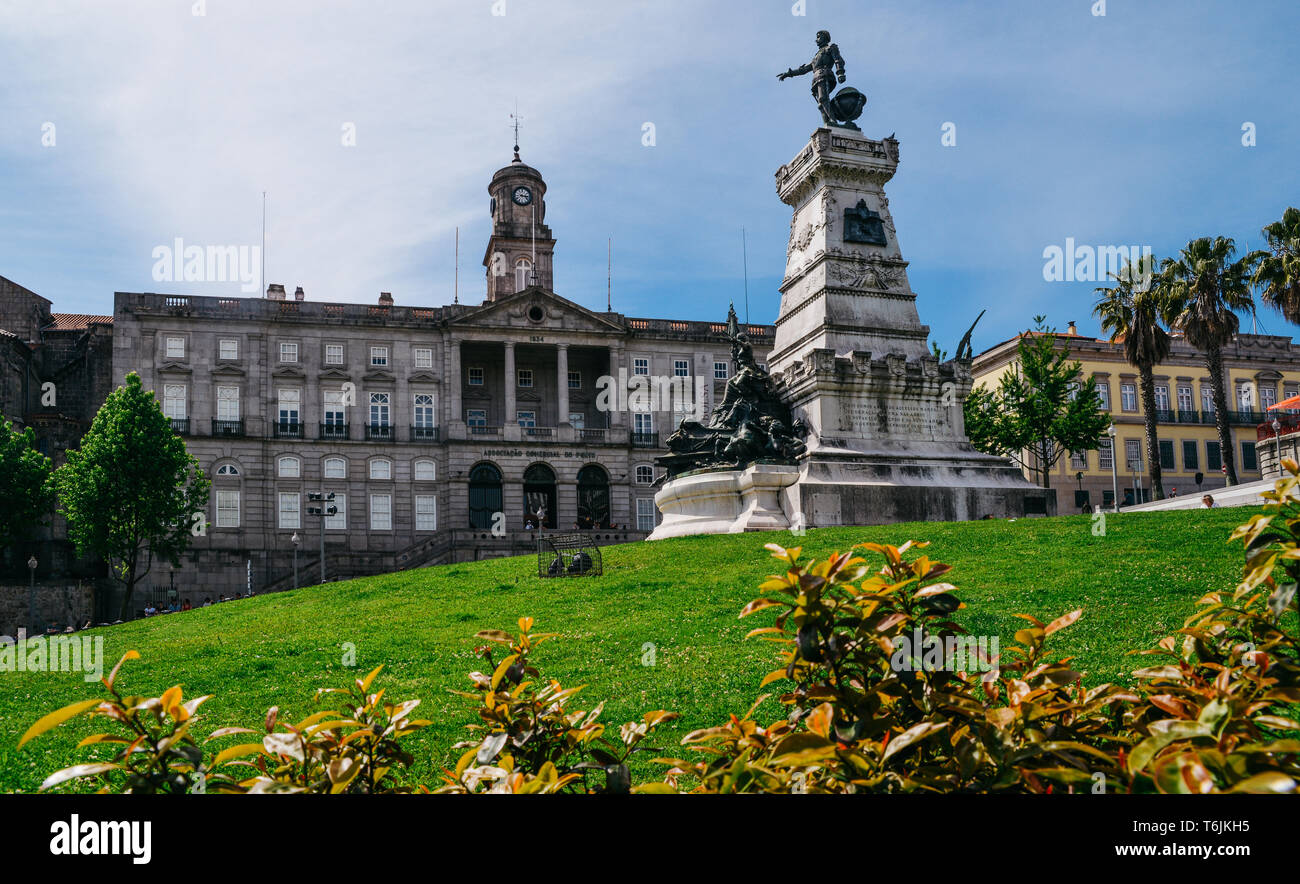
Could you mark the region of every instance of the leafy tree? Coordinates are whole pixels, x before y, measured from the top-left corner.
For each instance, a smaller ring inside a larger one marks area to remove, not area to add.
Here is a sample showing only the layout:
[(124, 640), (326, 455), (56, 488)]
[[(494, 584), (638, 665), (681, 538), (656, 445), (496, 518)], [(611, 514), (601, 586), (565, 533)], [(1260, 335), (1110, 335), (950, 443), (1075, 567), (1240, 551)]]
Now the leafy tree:
[(1253, 281), (1262, 287), (1261, 300), (1278, 311), (1290, 322), (1300, 323), (1300, 209), (1289, 207), (1284, 213), (1282, 219), (1267, 226), (1262, 231), (1268, 243), (1268, 250), (1252, 253), (1257, 262)]
[(143, 390), (139, 376), (132, 371), (123, 385), (108, 396), (77, 450), (68, 452), (68, 461), (55, 474), (64, 515), (68, 518), (70, 536), (81, 555), (91, 551), (106, 560), (115, 578), (126, 586), (120, 616), (126, 619), (135, 585), (150, 572), (155, 559), (176, 563), (191, 541), (192, 516), (206, 509), (210, 484), (161, 410), (152, 391)]
[(1042, 316), (1034, 318), (1039, 332), (1023, 334), (1018, 343), (1018, 360), (1002, 376), (996, 389), (975, 388), (965, 402), (964, 413), (967, 432), (974, 446), (981, 451), (1007, 457), (1040, 477), (1042, 487), (1050, 488), (1050, 472), (1065, 452), (1094, 449), (1111, 418), (1102, 412), (1094, 378), (1081, 381), (1080, 362), (1068, 362), (1069, 347), (1058, 348), (1055, 330), (1045, 328)]
[(1205, 354), (1205, 363), (1211, 377), (1217, 430), (1228, 484), (1237, 485), (1235, 459), (1229, 425), (1227, 396), (1224, 385), (1222, 350), (1239, 331), (1238, 311), (1254, 311), (1250, 269), (1255, 259), (1251, 254), (1234, 261), (1236, 250), (1234, 240), (1222, 237), (1205, 237), (1190, 241), (1177, 258), (1164, 260), (1153, 287), (1159, 294), (1171, 326), (1183, 332), (1189, 343)]
[(50, 460), (35, 447), (34, 431), (29, 427), (20, 432), (8, 421), (0, 421), (0, 501), (4, 502), (0, 509), (0, 550), (14, 550), (13, 555), (18, 556), (15, 544), (26, 536), (32, 526), (41, 525), (52, 510), (55, 498)]
[(936, 342), (932, 342), (931, 346), (932, 354), (934, 357), (942, 363), (948, 361), (948, 354), (946, 350), (941, 349), (940, 345)]
[(1138, 370), (1145, 422), (1147, 457), (1155, 498), (1164, 499), (1158, 436), (1153, 367), (1168, 358), (1171, 347), (1171, 337), (1161, 324), (1160, 293), (1149, 290), (1148, 286), (1155, 270), (1155, 262), (1151, 256), (1143, 256), (1136, 262), (1126, 262), (1118, 275), (1110, 274), (1115, 283), (1114, 287), (1099, 287), (1094, 290), (1102, 295), (1093, 309), (1094, 314), (1100, 318), (1103, 332), (1109, 333), (1112, 344), (1122, 340), (1126, 360)]

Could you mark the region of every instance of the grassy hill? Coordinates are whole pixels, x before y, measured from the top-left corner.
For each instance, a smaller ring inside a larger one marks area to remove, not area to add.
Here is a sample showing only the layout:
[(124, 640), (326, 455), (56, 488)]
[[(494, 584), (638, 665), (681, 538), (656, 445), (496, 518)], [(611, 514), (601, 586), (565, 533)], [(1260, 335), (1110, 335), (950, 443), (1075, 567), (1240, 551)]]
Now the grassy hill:
[[(1059, 656), (1076, 656), (1089, 684), (1122, 679), (1139, 664), (1124, 652), (1148, 646), (1180, 626), (1204, 591), (1231, 586), (1240, 575), (1242, 547), (1226, 542), (1231, 529), (1254, 511), (1223, 509), (1108, 516), (1105, 536), (1095, 536), (1085, 515), (1039, 520), (928, 523), (809, 531), (802, 539), (783, 532), (703, 537), (604, 548), (605, 576), (581, 580), (538, 580), (532, 556), (435, 567), (270, 595), (103, 629), (106, 671), (128, 649), (137, 649), (144, 659), (127, 664), (120, 682), (129, 693), (154, 695), (181, 682), (187, 697), (210, 693), (198, 734), (231, 724), (255, 726), (273, 704), (293, 721), (317, 709), (311, 698), (316, 688), (341, 685), (381, 663), (386, 667), (377, 682), (393, 699), (421, 698), (419, 714), (435, 722), (408, 744), (418, 760), (412, 781), (434, 784), (473, 715), (467, 700), (449, 695), (448, 688), (468, 689), (467, 673), (484, 665), (473, 653), (477, 629), (514, 629), (519, 615), (535, 616), (538, 630), (563, 634), (538, 657), (543, 673), (569, 685), (586, 684), (586, 706), (608, 699), (603, 720), (615, 725), (658, 707), (683, 715), (655, 744), (672, 747), (686, 732), (746, 711), (775, 656), (771, 644), (742, 638), (749, 629), (771, 622), (762, 614), (740, 622), (736, 614), (776, 564), (762, 547), (768, 541), (803, 547), (807, 559), (862, 542), (931, 541), (927, 554), (956, 568), (950, 576), (967, 608), (957, 618), (973, 632), (1009, 636), (1021, 624), (1013, 615), (1025, 611), (1046, 620), (1079, 606), (1085, 610), (1080, 622), (1052, 639)], [(103, 690), (76, 673), (0, 672), (0, 791), (34, 791), (46, 774), (88, 756), (74, 748), (79, 738), (107, 728), (88, 719), (65, 726), (16, 750), (17, 739), (40, 715)], [(355, 645), (356, 669), (343, 667), (344, 643)], [(654, 666), (641, 664), (647, 643), (654, 644)], [(778, 710), (769, 699), (760, 720)]]

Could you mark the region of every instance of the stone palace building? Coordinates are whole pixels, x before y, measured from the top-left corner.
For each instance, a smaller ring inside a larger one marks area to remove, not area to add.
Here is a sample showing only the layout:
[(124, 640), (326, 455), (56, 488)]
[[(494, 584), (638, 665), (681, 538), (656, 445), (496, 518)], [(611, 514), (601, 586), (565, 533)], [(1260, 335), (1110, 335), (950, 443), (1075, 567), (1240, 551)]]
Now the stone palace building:
[[(407, 306), (383, 292), (376, 303), (316, 302), (272, 284), (263, 299), (118, 292), (114, 308), (112, 376), (119, 384), (129, 371), (138, 371), (212, 481), (207, 526), (178, 571), (152, 583), (175, 586), (193, 601), (228, 591), (283, 589), (292, 586), (296, 536), (301, 584), (318, 582), (322, 532), (328, 579), (532, 551), (539, 511), (548, 530), (581, 528), (605, 542), (641, 539), (656, 526), (654, 459), (683, 414), (661, 399), (643, 410), (623, 394), (652, 379), (680, 379), (702, 393), (702, 411), (711, 410), (733, 369), (724, 323), (635, 318), (590, 309), (553, 292), (554, 235), (546, 223), (546, 183), (516, 152), (513, 161), (493, 175), (489, 187), (493, 228), (485, 249), (486, 299), (477, 305)], [(747, 326), (758, 360), (771, 351), (772, 326)], [(321, 518), (311, 494), (332, 494), (337, 513)], [(601, 377), (614, 378), (618, 395), (602, 397)]]

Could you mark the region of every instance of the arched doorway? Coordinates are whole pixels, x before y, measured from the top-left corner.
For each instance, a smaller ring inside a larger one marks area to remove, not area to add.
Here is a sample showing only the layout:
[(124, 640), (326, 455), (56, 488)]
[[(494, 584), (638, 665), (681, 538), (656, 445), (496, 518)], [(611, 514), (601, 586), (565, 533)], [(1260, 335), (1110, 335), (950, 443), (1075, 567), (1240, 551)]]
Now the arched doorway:
[(556, 478), (552, 469), (544, 463), (537, 463), (530, 466), (524, 473), (523, 484), (525, 511), (523, 518), (526, 525), (531, 519), (535, 525), (539, 509), (544, 511), (543, 526), (552, 529), (557, 528), (556, 513)]
[(469, 472), (469, 521), (471, 529), (490, 530), (493, 526), (493, 520), (496, 513), (502, 512), (502, 474), (493, 464), (481, 463), (474, 466)]
[(609, 525), (610, 512), (609, 476), (602, 467), (593, 464), (582, 468), (578, 474), (578, 526), (584, 529), (605, 527)]

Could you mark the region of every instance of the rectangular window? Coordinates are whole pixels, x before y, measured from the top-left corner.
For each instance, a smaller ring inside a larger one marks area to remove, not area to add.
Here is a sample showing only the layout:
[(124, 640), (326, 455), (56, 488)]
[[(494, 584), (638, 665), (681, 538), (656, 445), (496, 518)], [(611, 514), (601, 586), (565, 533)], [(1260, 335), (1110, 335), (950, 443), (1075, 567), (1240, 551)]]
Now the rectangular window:
[(572, 427), (580, 430), (585, 428), (585, 413), (570, 413), (568, 416), (569, 422)]
[(1254, 396), (1253, 385), (1248, 382), (1237, 384), (1236, 395), (1237, 409), (1241, 411), (1249, 411), (1253, 410)]
[(634, 375), (648, 376), (650, 372), (650, 368), (649, 359), (645, 357), (636, 357), (633, 361)]
[(436, 466), (434, 461), (425, 459), (416, 461), (413, 468), (414, 480), (419, 481), (434, 481), (436, 478)]
[(216, 495), (216, 527), (223, 528), (235, 528), (240, 526), (240, 492), (236, 490), (217, 490)]
[(1125, 470), (1131, 473), (1135, 471), (1139, 473), (1143, 471), (1141, 450), (1141, 444), (1139, 440), (1125, 440), (1124, 444), (1125, 448)]
[(652, 484), (654, 479), (653, 469), (650, 465), (637, 465), (635, 472), (635, 478), (637, 483), (647, 485)]
[(1099, 440), (1098, 444), (1099, 460), (1099, 469), (1104, 470), (1112, 470), (1113, 466), (1113, 461), (1112, 440), (1108, 438)]
[(1177, 388), (1178, 406), (1179, 411), (1183, 413), (1191, 413), (1194, 409), (1194, 401), (1192, 389), (1191, 385), (1183, 385), (1179, 384)]
[(581, 371), (567, 371), (567, 383), (569, 389), (581, 389), (582, 387)]
[(468, 384), (472, 386), (482, 386), (484, 383), (484, 369), (480, 367), (469, 367), (467, 374)]
[(178, 385), (166, 384), (164, 388), (164, 415), (170, 419), (181, 420), (186, 419), (186, 411), (187, 401), (185, 385)]
[(1241, 463), (1244, 471), (1258, 471), (1255, 443), (1248, 440), (1241, 440)]
[(433, 366), (433, 352), (431, 348), (415, 348), (413, 352), (414, 366), (420, 369), (431, 369)]
[(1166, 412), (1170, 411), (1169, 389), (1167, 385), (1157, 384), (1154, 388), (1156, 407), (1158, 411)]
[(638, 498), (636, 503), (637, 509), (637, 527), (639, 531), (646, 532), (654, 531), (656, 520), (654, 502), (652, 498)]
[(1199, 455), (1197, 443), (1194, 441), (1182, 441), (1184, 468), (1184, 472), (1193, 472), (1199, 469)]
[(486, 415), (487, 413), (485, 409), (468, 409), (466, 415), (466, 422), (468, 426), (477, 426), (482, 427), (486, 426)]
[(279, 502), (278, 508), (279, 516), (278, 524), (280, 529), (300, 529), (300, 496), (298, 492), (280, 492), (278, 496)]
[(1261, 386), (1260, 389), (1261, 400), (1260, 404), (1262, 410), (1267, 411), (1270, 406), (1276, 404), (1276, 389), (1271, 386)]
[(323, 501), (322, 505), (327, 513), (332, 504), (338, 511), (333, 515), (325, 515), (325, 530), (347, 530), (347, 495), (336, 491), (334, 501)]
[(729, 376), (729, 363), (724, 361), (714, 361), (714, 378), (718, 380), (726, 380)]
[(1215, 412), (1213, 393), (1213, 387), (1208, 384), (1201, 384), (1201, 394), (1202, 410), (1205, 415), (1209, 416), (1213, 416)]
[(345, 410), (345, 393), (341, 390), (324, 390), (323, 394), (323, 423), (329, 426), (342, 426), (346, 423)]
[(371, 366), (382, 367), (388, 365), (388, 347), (382, 346), (374, 346), (370, 348), (371, 357), (370, 362)]
[(277, 464), (277, 473), (280, 478), (300, 478), (301, 474), (301, 463), (298, 457), (289, 455), (279, 457)]
[(522, 427), (536, 427), (536, 415), (535, 411), (517, 411), (517, 422)]
[(281, 342), (279, 347), (280, 355), (280, 363), (298, 363), (298, 344), (294, 342)]
[(235, 386), (218, 386), (216, 390), (217, 398), (217, 420), (234, 421), (240, 419), (240, 409), (239, 388)]
[(370, 461), (369, 466), (369, 478), (373, 480), (388, 480), (392, 478), (392, 464), (389, 460), (380, 458)]
[(234, 360), (238, 358), (238, 351), (239, 345), (237, 339), (221, 339), (219, 342), (219, 358), (225, 360)]
[(524, 388), (531, 388), (533, 385), (533, 371), (529, 369), (519, 369), (517, 372), (517, 382), (519, 387)]
[(435, 427), (435, 402), (433, 394), (414, 394), (414, 426), (419, 429), (431, 429)]
[[(1284, 399), (1290, 399), (1297, 396), (1300, 396), (1300, 387), (1290, 386), (1285, 386), (1283, 393)], [(1293, 414), (1297, 413), (1298, 409), (1294, 407), (1286, 409), (1287, 413)]]
[(653, 415), (646, 413), (637, 413), (633, 415), (634, 419), (634, 432), (641, 434), (646, 434), (653, 433)]
[(1121, 386), (1121, 407), (1123, 411), (1132, 412), (1137, 410), (1137, 402), (1135, 385), (1131, 383), (1123, 383)]
[(1110, 411), (1109, 383), (1105, 381), (1098, 381), (1096, 388), (1097, 390), (1101, 410)]
[(679, 377), (688, 377), (690, 373), (689, 370), (689, 360), (678, 359), (674, 361), (674, 376)]
[(1077, 470), (1084, 470), (1088, 469), (1087, 451), (1078, 451), (1071, 454), (1071, 469)]
[(296, 426), (300, 421), (300, 391), (296, 389), (279, 389), (278, 394), (278, 420), (281, 427)]
[(369, 396), (370, 408), (369, 417), (371, 427), (386, 427), (390, 425), (390, 410), (391, 394), (386, 392), (371, 392)]
[(347, 461), (341, 457), (329, 457), (324, 460), (323, 472), (325, 478), (333, 478), (342, 479), (347, 477)]
[(167, 336), (165, 345), (166, 358), (184, 359), (185, 355), (185, 338), (178, 336)]
[(1218, 441), (1206, 441), (1206, 465), (1208, 470), (1216, 472), (1221, 470), (1223, 465), (1222, 461), (1220, 445)]
[(1159, 440), (1159, 451), (1162, 470), (1172, 471), (1176, 469), (1175, 450), (1173, 441)]
[(392, 524), (392, 496), (388, 494), (371, 494), (370, 499), (370, 531), (391, 530)]
[(344, 344), (325, 344), (325, 363), (328, 365), (340, 365), (344, 364)]
[(420, 531), (433, 531), (437, 529), (436, 508), (436, 497), (432, 495), (415, 495), (415, 530)]

